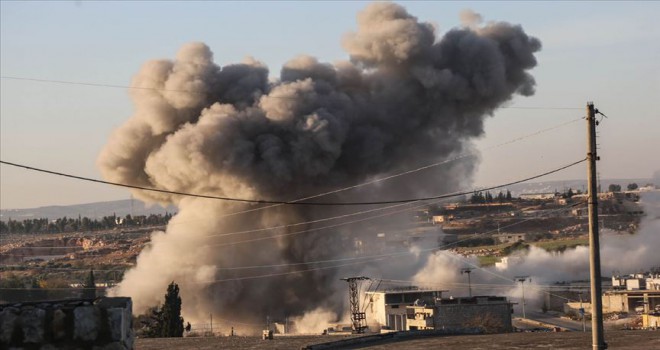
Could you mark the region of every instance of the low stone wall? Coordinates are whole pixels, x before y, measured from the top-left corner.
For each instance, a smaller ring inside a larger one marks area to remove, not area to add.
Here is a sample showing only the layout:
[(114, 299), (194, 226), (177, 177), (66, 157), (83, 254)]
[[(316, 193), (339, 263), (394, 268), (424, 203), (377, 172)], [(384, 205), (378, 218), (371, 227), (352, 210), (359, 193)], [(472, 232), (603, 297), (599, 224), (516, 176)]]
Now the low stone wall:
[(10, 304), (0, 305), (0, 348), (51, 349), (127, 349), (133, 349), (134, 337), (132, 331), (132, 302), (130, 298), (107, 298), (103, 297), (95, 300), (68, 300)]

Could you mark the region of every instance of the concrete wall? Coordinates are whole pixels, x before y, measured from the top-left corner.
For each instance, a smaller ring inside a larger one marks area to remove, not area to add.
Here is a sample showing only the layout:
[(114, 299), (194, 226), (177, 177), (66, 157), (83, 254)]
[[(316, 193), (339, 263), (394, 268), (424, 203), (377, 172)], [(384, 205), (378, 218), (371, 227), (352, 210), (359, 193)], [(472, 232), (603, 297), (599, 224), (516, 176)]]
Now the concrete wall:
[(590, 293), (580, 293), (576, 291), (564, 290), (547, 290), (547, 292), (543, 293), (544, 303), (548, 310), (563, 312), (565, 312), (564, 304), (566, 303), (566, 300), (580, 300), (581, 297), (585, 304), (589, 302), (590, 298)]
[(468, 327), (474, 327), (480, 322), (494, 321), (490, 324), (497, 325), (492, 331), (503, 332), (509, 332), (513, 331), (511, 313), (511, 306), (507, 303), (499, 304), (460, 304), (440, 305), (434, 306), (434, 311), (433, 320), (435, 329)]
[(629, 308), (627, 295), (620, 293), (605, 293), (602, 297), (602, 304), (604, 313), (617, 312), (630, 312)]
[(132, 349), (134, 337), (132, 331), (132, 302), (130, 298), (99, 298), (95, 300), (71, 300), (8, 304), (0, 305), (0, 348), (55, 349), (65, 348), (70, 349)]
[(387, 326), (387, 316), (385, 310), (385, 302), (384, 295), (380, 293), (367, 293), (369, 300), (369, 304), (366, 309), (366, 315), (368, 323), (374, 323), (383, 326)]
[[(572, 312), (579, 316), (580, 314), (580, 308), (583, 308), (586, 315), (590, 315), (591, 313), (591, 303), (587, 302), (568, 302), (563, 305), (565, 306), (564, 307), (563, 312), (567, 314)], [(614, 311), (607, 311), (603, 303), (603, 312), (605, 313), (612, 312)]]

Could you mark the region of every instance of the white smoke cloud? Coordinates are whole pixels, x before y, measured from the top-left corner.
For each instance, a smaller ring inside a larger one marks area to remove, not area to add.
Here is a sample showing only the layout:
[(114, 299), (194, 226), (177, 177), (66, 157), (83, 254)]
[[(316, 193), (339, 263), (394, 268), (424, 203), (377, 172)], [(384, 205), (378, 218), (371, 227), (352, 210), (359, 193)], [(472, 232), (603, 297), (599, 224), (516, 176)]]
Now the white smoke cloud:
[(291, 319), (295, 333), (304, 334), (319, 334), (328, 328), (328, 324), (338, 321), (338, 315), (331, 310), (330, 310), (321, 307), (310, 311), (299, 317), (295, 317)]
[[(473, 271), (471, 275), (474, 294), (482, 294), (506, 295), (519, 301), (523, 293), (521, 286), (513, 282), (515, 276), (527, 276), (532, 280), (525, 282), (525, 296), (527, 300), (540, 299), (544, 286), (557, 282), (584, 281), (589, 279), (589, 247), (581, 246), (558, 253), (531, 246), (528, 252), (517, 255), (519, 259), (510, 259), (509, 263), (503, 270), (490, 267)], [(635, 234), (619, 233), (609, 230), (602, 230), (600, 243), (601, 251), (601, 277), (609, 277), (615, 270), (623, 274), (649, 271), (653, 267), (660, 266), (660, 258), (655, 250), (660, 244), (660, 191), (642, 193), (641, 201), (646, 215), (641, 222), (638, 230)], [(425, 266), (412, 279), (419, 285), (444, 285), (455, 295), (467, 295), (467, 279), (460, 275), (460, 268), (479, 265), (474, 258), (468, 258), (443, 250), (430, 257)]]

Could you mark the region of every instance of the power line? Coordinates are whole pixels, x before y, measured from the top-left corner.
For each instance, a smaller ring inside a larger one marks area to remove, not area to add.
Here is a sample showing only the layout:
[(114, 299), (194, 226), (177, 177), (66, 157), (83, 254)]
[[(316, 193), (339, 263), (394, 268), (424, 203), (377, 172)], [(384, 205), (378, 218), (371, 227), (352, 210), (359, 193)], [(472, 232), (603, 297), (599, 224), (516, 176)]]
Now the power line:
[[(441, 249), (458, 243), (462, 241), (471, 240), (480, 234), (476, 234), (471, 237), (441, 246), (424, 249), (414, 252), (409, 251), (397, 253), (384, 254), (373, 256), (337, 259), (323, 261), (299, 263), (247, 267), (227, 268), (219, 268), (225, 270), (264, 267), (288, 266), (305, 265), (323, 262), (334, 262), (352, 260), (362, 260), (355, 262), (337, 265), (313, 268), (301, 270), (272, 274), (266, 274), (254, 276), (248, 276), (210, 281), (198, 283), (207, 283), (211, 284), (216, 283), (254, 279), (275, 277), (293, 274), (336, 268), (391, 258), (395, 256), (403, 255), (418, 254), (422, 252), (435, 251), (468, 264), (478, 269), (500, 278), (512, 282), (516, 282), (507, 277), (496, 273), (490, 270), (472, 263), (466, 259), (457, 254), (448, 254)], [(531, 288), (540, 289), (544, 293), (563, 299), (571, 301), (572, 299), (562, 296), (554, 294), (550, 291), (544, 290), (539, 285), (530, 285)], [(573, 205), (567, 208), (562, 208), (551, 212), (567, 210), (578, 205), (586, 204), (584, 201)], [(538, 218), (531, 218), (520, 222), (505, 226), (505, 228), (520, 224)], [(30, 288), (0, 288), (0, 290), (27, 290)], [(82, 289), (80, 288), (55, 288), (58, 289)], [(495, 285), (481, 284), (484, 286), (495, 287)], [(461, 285), (461, 283), (446, 283), (453, 285)], [(424, 285), (432, 285), (427, 283), (420, 283)], [(382, 280), (385, 281), (397, 281), (395, 280)], [(558, 289), (562, 287), (552, 287)], [(494, 232), (497, 230), (493, 230), (489, 232)], [(112, 272), (117, 270), (108, 270)]]
[[(334, 259), (312, 261), (297, 263), (259, 265), (232, 267), (218, 267), (217, 270), (233, 270), (256, 269), (267, 268), (286, 267), (313, 264), (340, 262), (359, 260), (370, 260), (383, 258), (387, 258), (429, 252), (451, 247), (460, 243), (471, 240), (482, 235), (493, 233), (499, 230), (495, 229), (486, 232), (474, 234), (462, 239), (436, 247), (422, 249), (415, 252), (408, 250), (390, 253), (379, 254), (366, 256), (338, 258)], [(586, 202), (579, 202), (570, 206), (549, 211), (543, 215), (550, 215), (559, 212), (568, 210), (581, 205), (586, 204)], [(89, 271), (90, 268), (61, 268), (33, 267), (48, 270), (72, 270), (84, 272)], [(530, 218), (504, 226), (500, 227), (500, 230), (515, 226), (538, 219), (536, 216), (535, 218)], [(5, 265), (8, 267), (20, 267), (24, 265)], [(93, 269), (96, 271), (117, 271), (115, 270), (105, 270)], [(131, 268), (135, 266), (129, 266), (126, 268)], [(412, 210), (412, 207), (407, 210)]]
[[(258, 208), (254, 208), (224, 215), (222, 217), (235, 215), (253, 211), (261, 210), (285, 204), (292, 204), (310, 199), (319, 197), (383, 181), (423, 170), (477, 154), (477, 151), (460, 155), (459, 156), (436, 163), (427, 165), (400, 173), (380, 178), (360, 184), (331, 191), (286, 202), (274, 203), (263, 201), (258, 202), (265, 204), (274, 204), (269, 206)], [(102, 86), (124, 88), (151, 89), (156, 89), (152, 88), (102, 84), (86, 83), (82, 83), (67, 81), (39, 79), (35, 79), (18, 77), (1, 77), (6, 79), (23, 80), (69, 84), (78, 84), (96, 86)], [(485, 149), (488, 150), (510, 144), (575, 122), (584, 118), (579, 118), (574, 120), (566, 122), (556, 126), (540, 130), (531, 134), (525, 135)], [(306, 205), (345, 205), (341, 203), (314, 203), (306, 202), (299, 204)], [(506, 108), (533, 109), (543, 109), (543, 107), (517, 107), (503, 107)], [(359, 205), (380, 204), (382, 203), (351, 203), (350, 205)], [(171, 91), (186, 92), (183, 90), (166, 90)], [(215, 198), (219, 199), (232, 200), (228, 198)], [(570, 108), (556, 108), (559, 109), (572, 109)], [(101, 182), (99, 179), (94, 182)], [(88, 180), (94, 181), (92, 178)], [(388, 201), (392, 203), (396, 201)], [(196, 196), (201, 198), (201, 195)]]
[[(415, 252), (408, 251), (396, 253), (383, 254), (365, 257), (347, 258), (328, 260), (322, 262), (334, 262), (354, 260), (361, 260), (354, 262), (336, 265), (328, 266), (271, 274), (267, 274), (252, 276), (247, 276), (209, 281), (201, 282), (196, 283), (209, 283), (209, 284), (255, 279), (275, 277), (287, 275), (342, 267), (391, 258), (402, 255), (418, 254), (422, 252), (436, 251), (449, 256), (452, 258), (464, 261), (466, 263), (495, 276), (513, 282), (511, 279), (493, 272), (480, 266), (478, 266), (455, 254), (450, 255), (440, 250), (463, 241), (471, 240), (480, 234), (474, 234), (473, 236), (441, 246), (419, 250)], [(569, 209), (586, 203), (580, 202), (566, 208), (562, 208), (550, 211), (548, 214)], [(505, 228), (521, 224), (528, 221), (538, 219), (536, 218), (532, 218), (505, 226)], [(311, 264), (316, 262), (308, 262), (304, 263), (281, 264), (283, 266), (290, 266)], [(28, 290), (25, 288), (0, 288), (2, 290)], [(264, 265), (259, 267), (274, 267), (280, 265)], [(482, 234), (486, 234), (497, 231), (492, 230)], [(556, 296), (568, 300), (572, 300), (561, 296)], [(555, 295), (547, 291), (543, 292), (553, 295)], [(226, 269), (233, 269), (231, 268), (223, 268)], [(68, 288), (60, 288), (63, 289), (70, 289)]]
[[(262, 265), (242, 267), (217, 268), (221, 270), (228, 269), (246, 269), (272, 267), (279, 267), (300, 265), (316, 263), (323, 263), (372, 258), (388, 257), (390, 256), (402, 254), (410, 254), (409, 250), (398, 253), (392, 253), (362, 257), (344, 258), (319, 261), (314, 261), (299, 263), (268, 265)], [(498, 229), (493, 230), (473, 235), (472, 236), (441, 246), (421, 250), (418, 252), (425, 252), (448, 247), (474, 238), (479, 235), (489, 234), (498, 231)], [(290, 235), (320, 230), (347, 224), (349, 223), (340, 223), (340, 224), (323, 227), (276, 236), (264, 237), (256, 240), (269, 239), (286, 235)], [(565, 208), (561, 208), (547, 212), (547, 214), (564, 211), (586, 203), (587, 202), (579, 202)], [(499, 230), (511, 227), (538, 219), (536, 218), (531, 218), (500, 227)], [(359, 221), (363, 221), (385, 216), (389, 216), (393, 214), (392, 212), (385, 214), (367, 218)], [(421, 207), (422, 206), (417, 206), (393, 213), (408, 211)], [(231, 245), (255, 241), (255, 240), (237, 242), (226, 244)], [(208, 245), (212, 247), (217, 245)], [(96, 252), (92, 254), (100, 254)], [(20, 247), (22, 250), (24, 247)]]
[[(464, 241), (470, 240), (480, 235), (492, 233), (497, 231), (497, 229), (480, 234), (475, 234), (470, 237), (460, 240), (439, 246), (417, 250), (416, 252), (406, 251), (395, 253), (382, 254), (364, 257), (360, 260), (369, 259), (365, 261), (358, 261), (354, 263), (307, 269), (308, 270), (302, 270), (286, 272), (282, 273), (240, 277), (240, 280), (273, 277), (301, 272), (305, 272), (345, 266), (362, 263), (380, 260), (397, 256), (415, 254), (433, 251), (444, 253), (441, 249), (446, 248)], [(585, 204), (585, 202), (580, 202), (570, 206), (550, 211), (549, 214), (570, 209), (576, 206)], [(521, 224), (539, 218), (530, 218), (528, 219), (499, 228), (506, 228)], [(231, 281), (236, 281), (237, 279), (234, 278), (230, 279), (226, 279), (202, 282), (198, 283), (215, 283)], [(347, 261), (343, 259), (332, 259), (325, 262), (332, 262)], [(485, 270), (484, 268), (468, 262), (468, 264), (473, 265), (476, 269)], [(512, 282), (509, 278), (493, 273), (496, 276)], [(462, 258), (452, 256), (453, 258), (462, 260)], [(298, 264), (310, 264), (310, 262), (305, 263), (295, 263)], [(265, 268), (269, 266), (261, 266)]]
[(60, 271), (64, 272), (79, 273), (89, 273), (90, 269), (96, 272), (121, 272), (126, 270), (135, 266), (135, 265), (128, 266), (122, 267), (118, 267), (114, 269), (97, 269), (92, 266), (85, 268), (64, 268), (40, 266), (16, 265), (0, 265), (0, 268), (8, 269), (12, 269), (14, 271), (37, 270)]
[[(462, 196), (472, 193), (474, 191), (460, 192), (428, 197), (383, 201), (361, 202), (306, 202), (267, 200), (259, 199), (255, 200), (240, 198), (207, 195), (176, 191), (166, 190), (107, 181), (69, 174), (0, 160), (0, 164), (8, 165), (34, 171), (91, 182), (115, 186), (176, 195), (228, 201), (258, 204), (312, 205), (319, 206), (340, 206), (363, 205), (376, 205), (385, 204), (406, 203), (429, 200), (440, 199)], [(586, 158), (580, 160), (550, 171), (532, 177), (500, 185), (481, 189), (483, 191), (505, 187), (531, 180), (552, 174), (584, 162)]]
[[(46, 83), (69, 85), (75, 85), (95, 87), (142, 90), (148, 90), (166, 92), (174, 92), (206, 95), (210, 94), (205, 91), (183, 90), (177, 89), (169, 89), (149, 87), (144, 87), (128, 85), (124, 85), (101, 83), (95, 83), (71, 81), (64, 80), (44, 79), (31, 78), (14, 76), (1, 76), (0, 79)], [(572, 107), (528, 106), (502, 106), (497, 108), (514, 109), (545, 110), (581, 110), (584, 108)], [(281, 96), (277, 96), (263, 95), (271, 98), (294, 99), (297, 97)]]
[[(296, 235), (304, 233), (319, 231), (325, 229), (338, 227), (371, 220), (383, 217), (389, 217), (396, 214), (409, 211), (440, 202), (441, 201), (435, 202), (427, 203), (413, 207), (381, 214), (364, 218), (321, 227), (304, 230), (269, 236), (239, 241), (209, 245), (211, 247), (219, 247), (232, 246), (240, 244), (251, 243), (259, 241), (273, 239), (283, 237)], [(500, 228), (501, 229), (509, 227), (508, 225)], [(392, 207), (387, 207), (387, 209)], [(498, 231), (495, 230), (491, 232)]]
[[(271, 268), (288, 267), (306, 265), (353, 261), (364, 263), (383, 259), (423, 253), (428, 253), (441, 250), (482, 236), (479, 234), (474, 234), (469, 237), (439, 246), (431, 248), (420, 249), (414, 252), (408, 250), (396, 252), (363, 256), (311, 261), (296, 263), (260, 265), (228, 267), (217, 267), (217, 270), (245, 270)], [(88, 272), (90, 268), (61, 268), (39, 267), (27, 267), (23, 265), (7, 265), (4, 267), (19, 267), (43, 270), (52, 270), (56, 271), (69, 270), (76, 273), (81, 272)], [(548, 215), (567, 210), (579, 205), (586, 204), (586, 202), (580, 202), (565, 208), (556, 209), (548, 212)], [(516, 226), (539, 218), (530, 218), (501, 227), (506, 228)], [(109, 270), (107, 269), (94, 269), (94, 271), (105, 272), (119, 272), (123, 271), (121, 266), (116, 269)], [(488, 234), (496, 232), (498, 230), (491, 230), (482, 234)], [(127, 270), (136, 266), (126, 266)]]
[[(360, 219), (340, 223), (311, 229), (292, 232), (276, 235), (227, 243), (208, 245), (214, 247), (221, 247), (242, 244), (288, 236), (296, 235), (304, 233), (317, 231), (325, 229), (343, 226), (356, 223), (375, 219), (381, 217), (388, 216), (422, 207), (432, 203), (427, 203), (414, 207)], [(263, 231), (282, 228), (293, 227), (303, 224), (325, 221), (352, 216), (359, 215), (371, 212), (389, 209), (413, 203), (414, 202), (405, 202), (382, 208), (367, 210), (355, 213), (348, 214), (317, 220), (307, 222), (260, 229), (240, 231), (226, 233), (208, 236), (208, 237), (219, 236), (226, 236), (240, 234)], [(458, 194), (452, 194), (437, 196), (439, 200), (455, 196), (460, 196), (472, 193), (475, 191), (465, 191)], [(553, 173), (571, 166), (578, 164), (584, 160), (544, 173), (545, 174)], [(505, 185), (494, 186), (481, 190), (485, 190), (509, 186), (506, 183)], [(519, 183), (527, 180), (521, 180), (515, 181), (512, 183)], [(530, 177), (535, 178), (543, 176), (543, 174)], [(424, 200), (415, 200), (415, 202), (426, 201)], [(84, 255), (92, 255), (93, 253)]]
[[(365, 182), (309, 196), (296, 199), (290, 202), (299, 202), (349, 190), (368, 185), (388, 180), (431, 168), (437, 166), (446, 164), (460, 159), (478, 155), (478, 151), (473, 152), (468, 152), (443, 161), (425, 165), (417, 168), (390, 175)], [(487, 151), (511, 144), (559, 128), (577, 122), (585, 117), (581, 117), (576, 119), (530, 133), (483, 149), (480, 151)], [(277, 207), (283, 204), (275, 204), (262, 207), (243, 210), (225, 214), (218, 217), (222, 218)], [(170, 225), (176, 225), (183, 224), (189, 221), (170, 223)]]
[[(299, 222), (291, 224), (255, 229), (239, 231), (217, 234), (208, 235), (207, 237), (221, 237), (242, 234), (251, 233), (274, 230), (281, 229), (290, 228), (302, 225), (305, 225), (333, 220), (350, 217), (393, 208), (407, 205), (412, 203), (401, 203), (399, 204), (356, 212), (352, 213), (335, 216), (330, 217), (321, 219)], [(355, 220), (357, 221), (346, 222), (339, 225), (341, 225), (363, 221), (361, 220)], [(390, 215), (397, 212), (392, 212), (385, 215)]]
[[(291, 201), (292, 203), (320, 197), (384, 181), (401, 176), (417, 172), (464, 158), (475, 156), (480, 152), (468, 152), (443, 161), (425, 165), (417, 168), (354, 185), (301, 198)], [(517, 137), (501, 143), (482, 149), (481, 151), (487, 151), (523, 140), (576, 122), (585, 118), (581, 117), (557, 125), (535, 131), (535, 132)], [(283, 228), (324, 221), (367, 213), (376, 210), (368, 210), (357, 213), (337, 216), (329, 218), (269, 228), (248, 230), (235, 233), (212, 235), (217, 236), (231, 235), (239, 233), (244, 233), (264, 231), (274, 229)], [(230, 216), (271, 208), (283, 205), (284, 204), (276, 204), (263, 207), (244, 210), (227, 214), (221, 215), (220, 218)], [(169, 225), (180, 225), (191, 221), (187, 220), (188, 221), (169, 223)], [(391, 208), (396, 206), (381, 208), (381, 210)]]
[(2, 76), (1, 79), (10, 80), (28, 81), (30, 82), (47, 83), (69, 85), (75, 85), (97, 87), (111, 88), (126, 89), (145, 90), (149, 90), (167, 92), (175, 92), (197, 94), (206, 94), (206, 92), (200, 91), (169, 89), (146, 87), (133, 86), (112, 84), (101, 83), (97, 83), (81, 82), (61, 80), (43, 79), (21, 77), (11, 76)]
[[(479, 235), (477, 234), (472, 235), (474, 236), (448, 244), (437, 248), (436, 252), (447, 256), (453, 259), (458, 260), (475, 268), (507, 281), (515, 283), (515, 279), (511, 279), (495, 272), (473, 263), (457, 254), (449, 254), (439, 248), (445, 248), (463, 241), (469, 240)], [(586, 204), (588, 202), (585, 201), (574, 204), (566, 208), (561, 208), (557, 210), (554, 210), (548, 213), (549, 214), (556, 212), (574, 208), (574, 207)], [(544, 293), (563, 299), (567, 300), (572, 301), (572, 299), (568, 298), (558, 295), (552, 293), (548, 291), (542, 290)], [(521, 224), (528, 221), (534, 220), (537, 218), (531, 218), (526, 220), (503, 227), (503, 228), (507, 228), (516, 225)], [(495, 229), (483, 234), (486, 234), (494, 232), (499, 231), (499, 229)], [(531, 285), (532, 288), (537, 289), (542, 289), (536, 286)], [(421, 252), (428, 251), (428, 248), (420, 251)]]
[[(375, 279), (382, 281), (386, 283), (397, 284), (413, 284), (419, 286), (443, 286), (447, 285), (464, 286), (468, 286), (468, 283), (460, 282), (431, 283), (419, 282), (420, 281), (404, 280), (382, 279)], [(508, 284), (486, 283), (473, 283), (470, 285), (486, 288), (508, 288), (515, 287), (515, 285)], [(562, 286), (550, 284), (537, 284), (534, 286), (552, 289), (566, 289), (566, 286)], [(583, 289), (581, 288), (573, 288), (576, 289)]]
[[(287, 225), (282, 225), (273, 227), (256, 229), (230, 232), (218, 234), (208, 235), (208, 237), (220, 237), (241, 234), (266, 231), (285, 228), (289, 228), (301, 225), (315, 223), (364, 214), (372, 212), (390, 209), (410, 204), (415, 202), (407, 202), (394, 205), (347, 214), (321, 219), (296, 223)], [(438, 202), (431, 203), (427, 203), (407, 209), (391, 212), (370, 217), (346, 222), (322, 227), (299, 231), (278, 235), (237, 242), (222, 244), (220, 246), (230, 245), (251, 242), (279, 237), (324, 229), (337, 227), (373, 219), (379, 217), (388, 216), (422, 207), (430, 204), (434, 204)], [(485, 190), (508, 186), (506, 185), (502, 185), (480, 190)], [(464, 193), (474, 193), (475, 190), (463, 192)], [(449, 195), (443, 195), (441, 199), (448, 198)], [(423, 200), (418, 200), (418, 202)]]

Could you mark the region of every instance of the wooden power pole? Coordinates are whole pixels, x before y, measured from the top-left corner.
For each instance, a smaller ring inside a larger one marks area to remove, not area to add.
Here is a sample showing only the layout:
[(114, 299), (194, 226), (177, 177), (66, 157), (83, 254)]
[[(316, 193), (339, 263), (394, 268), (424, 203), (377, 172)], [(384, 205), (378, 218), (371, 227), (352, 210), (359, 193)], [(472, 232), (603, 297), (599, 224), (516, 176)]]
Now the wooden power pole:
[(588, 151), (587, 155), (588, 165), (588, 200), (589, 222), (590, 271), (590, 278), (592, 322), (592, 346), (593, 350), (600, 350), (608, 348), (604, 342), (603, 327), (602, 302), (600, 255), (599, 242), (598, 211), (598, 198), (596, 161), (600, 159), (597, 155), (596, 134), (596, 128), (597, 122), (595, 116), (598, 111), (594, 107), (593, 102), (587, 102), (587, 116), (586, 116), (588, 127), (587, 133), (588, 143)]

